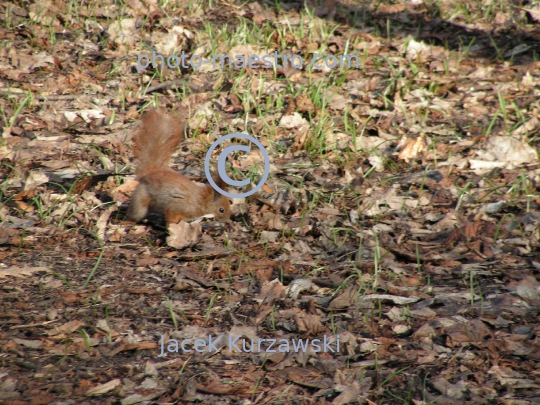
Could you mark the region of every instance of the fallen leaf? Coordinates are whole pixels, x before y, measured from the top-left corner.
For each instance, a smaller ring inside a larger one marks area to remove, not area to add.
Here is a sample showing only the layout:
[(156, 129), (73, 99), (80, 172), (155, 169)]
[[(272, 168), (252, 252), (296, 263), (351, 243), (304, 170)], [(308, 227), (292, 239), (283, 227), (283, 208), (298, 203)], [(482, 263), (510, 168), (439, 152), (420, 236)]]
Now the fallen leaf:
[(183, 249), (195, 245), (200, 239), (202, 235), (202, 223), (189, 223), (186, 221), (180, 221), (177, 225), (172, 223), (168, 225), (168, 229), (169, 235), (166, 239), (167, 245), (177, 249)]
[(107, 393), (111, 391), (122, 384), (120, 379), (114, 379), (104, 384), (100, 384), (89, 389), (85, 394), (87, 396), (99, 396)]

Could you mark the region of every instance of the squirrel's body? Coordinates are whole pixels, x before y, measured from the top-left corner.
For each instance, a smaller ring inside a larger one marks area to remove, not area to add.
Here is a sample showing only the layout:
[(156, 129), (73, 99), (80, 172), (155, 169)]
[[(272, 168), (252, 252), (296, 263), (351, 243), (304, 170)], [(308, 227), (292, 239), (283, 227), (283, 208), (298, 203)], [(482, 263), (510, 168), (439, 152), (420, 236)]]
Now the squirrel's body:
[[(152, 213), (162, 215), (167, 223), (177, 223), (182, 220), (187, 220), (196, 218), (206, 214), (213, 214), (218, 221), (228, 221), (231, 213), (228, 199), (214, 190), (210, 184), (202, 184), (194, 183), (181, 174), (174, 171), (168, 167), (168, 162), (179, 144), (184, 138), (184, 128), (175, 120), (163, 110), (153, 110), (144, 114), (142, 118), (142, 124), (133, 138), (134, 155), (139, 161), (136, 171), (137, 179), (139, 183), (134, 192), (128, 210), (128, 217), (137, 222), (142, 220)], [(220, 188), (226, 189), (226, 184), (217, 176), (213, 179)]]

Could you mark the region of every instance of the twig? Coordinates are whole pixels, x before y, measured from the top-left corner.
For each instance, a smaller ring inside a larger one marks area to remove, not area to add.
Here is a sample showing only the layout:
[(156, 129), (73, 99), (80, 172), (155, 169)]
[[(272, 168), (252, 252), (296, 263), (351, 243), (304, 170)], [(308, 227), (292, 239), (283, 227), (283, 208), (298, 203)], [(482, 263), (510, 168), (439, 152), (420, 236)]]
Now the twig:
[(52, 320), (50, 321), (36, 323), (25, 325), (18, 325), (10, 327), (11, 331), (13, 329), (17, 329), (28, 328), (38, 326), (43, 326), (57, 321), (59, 320)]
[[(81, 95), (52, 95), (48, 96), (38, 95), (34, 95), (33, 97), (38, 100), (43, 101), (55, 101), (68, 100), (72, 100), (80, 96)], [(0, 89), (0, 94), (7, 94), (13, 96), (27, 96), (28, 93), (22, 92), (17, 92), (5, 89)]]
[(166, 81), (149, 87), (144, 93), (143, 95), (159, 90), (171, 87), (173, 86), (178, 87), (181, 85), (185, 85), (188, 82), (184, 79), (178, 79), (176, 80)]

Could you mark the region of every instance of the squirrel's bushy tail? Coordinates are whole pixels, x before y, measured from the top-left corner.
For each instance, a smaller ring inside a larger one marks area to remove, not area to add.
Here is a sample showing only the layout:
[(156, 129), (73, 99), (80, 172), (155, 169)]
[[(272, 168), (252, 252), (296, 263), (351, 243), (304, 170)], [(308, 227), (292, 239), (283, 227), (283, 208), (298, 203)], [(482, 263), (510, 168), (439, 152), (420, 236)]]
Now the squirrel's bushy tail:
[(138, 179), (156, 171), (169, 170), (169, 160), (181, 141), (184, 139), (184, 126), (170, 115), (163, 109), (155, 109), (144, 113), (141, 124), (133, 138), (133, 154), (138, 160), (138, 164), (135, 172)]

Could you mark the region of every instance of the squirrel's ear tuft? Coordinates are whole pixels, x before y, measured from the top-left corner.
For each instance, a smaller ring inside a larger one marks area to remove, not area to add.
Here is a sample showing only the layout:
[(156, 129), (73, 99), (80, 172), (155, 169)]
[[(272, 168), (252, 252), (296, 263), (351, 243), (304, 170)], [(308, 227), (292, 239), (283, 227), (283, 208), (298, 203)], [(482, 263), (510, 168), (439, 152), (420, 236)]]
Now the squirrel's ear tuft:
[[(223, 190), (227, 190), (227, 183), (225, 183), (217, 173), (212, 176), (212, 177), (217, 186)], [(209, 186), (213, 192), (213, 200), (217, 201), (218, 200), (224, 196), (217, 190), (212, 187), (212, 185), (208, 184), (208, 188)]]
[(220, 177), (218, 173), (217, 173), (213, 175), (213, 179), (217, 186), (221, 188), (223, 190), (227, 190), (228, 184)]

